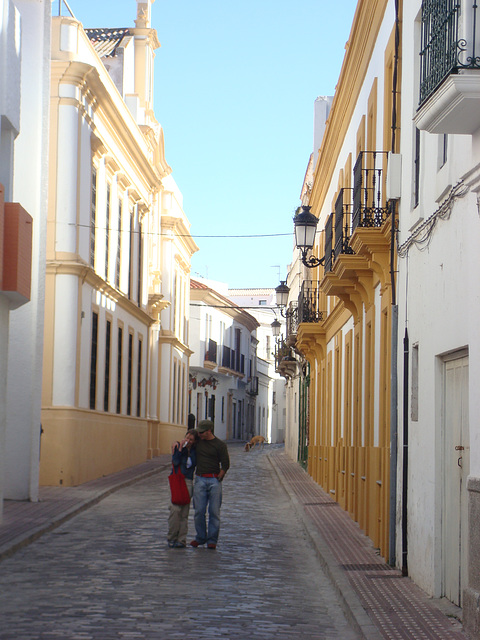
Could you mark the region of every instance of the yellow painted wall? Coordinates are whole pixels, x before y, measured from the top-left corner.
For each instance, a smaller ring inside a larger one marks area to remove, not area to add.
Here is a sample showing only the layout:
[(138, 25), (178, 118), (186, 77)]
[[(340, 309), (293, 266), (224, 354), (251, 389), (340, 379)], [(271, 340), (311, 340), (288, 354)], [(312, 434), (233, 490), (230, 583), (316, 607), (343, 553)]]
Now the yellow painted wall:
[(146, 420), (129, 416), (121, 416), (71, 409), (43, 409), (42, 414), (42, 422), (43, 432), (41, 441), (40, 485), (75, 486), (138, 464), (146, 460), (148, 428)]

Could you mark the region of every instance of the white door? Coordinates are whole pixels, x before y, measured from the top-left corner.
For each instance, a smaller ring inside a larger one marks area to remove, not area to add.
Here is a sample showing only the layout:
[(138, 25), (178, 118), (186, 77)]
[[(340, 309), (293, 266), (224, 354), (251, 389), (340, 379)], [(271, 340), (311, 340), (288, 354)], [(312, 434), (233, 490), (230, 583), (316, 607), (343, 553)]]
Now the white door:
[(468, 413), (468, 356), (445, 361), (444, 366), (444, 444), (443, 521), (443, 591), (445, 596), (456, 605), (461, 606), (461, 596), (467, 580), (467, 541), (468, 525), (467, 492), (466, 485), (469, 472), (469, 436)]

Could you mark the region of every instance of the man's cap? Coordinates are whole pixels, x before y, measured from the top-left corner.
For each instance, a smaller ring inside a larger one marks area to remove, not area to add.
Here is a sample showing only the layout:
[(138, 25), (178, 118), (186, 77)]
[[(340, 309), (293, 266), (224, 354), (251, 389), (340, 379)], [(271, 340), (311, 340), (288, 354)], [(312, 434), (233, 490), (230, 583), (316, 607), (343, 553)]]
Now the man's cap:
[(214, 428), (214, 423), (210, 420), (206, 419), (199, 422), (197, 430), (201, 433), (210, 430), (213, 432)]

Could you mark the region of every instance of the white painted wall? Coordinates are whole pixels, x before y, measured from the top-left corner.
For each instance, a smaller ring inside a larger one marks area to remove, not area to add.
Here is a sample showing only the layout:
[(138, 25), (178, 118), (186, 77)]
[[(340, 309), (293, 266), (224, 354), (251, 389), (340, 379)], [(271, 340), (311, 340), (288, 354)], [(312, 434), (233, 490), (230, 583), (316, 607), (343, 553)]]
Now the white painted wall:
[[(439, 596), (441, 592), (442, 481), (444, 470), (442, 464), (442, 395), (441, 355), (468, 346), (470, 375), (469, 412), (470, 436), (470, 475), (480, 477), (480, 430), (477, 419), (480, 409), (480, 398), (476, 387), (480, 368), (480, 338), (478, 327), (480, 300), (478, 289), (478, 249), (480, 238), (480, 222), (476, 194), (471, 189), (455, 199), (447, 219), (438, 221), (427, 243), (410, 247), (398, 261), (399, 329), (399, 355), (403, 352), (404, 331), (408, 328), (410, 347), (417, 343), (419, 359), (418, 398), (418, 421), (413, 421), (410, 414), (411, 380), (406, 392), (409, 400), (408, 495), (408, 562), (410, 577), (428, 593)], [(402, 152), (402, 198), (400, 202), (399, 248), (415, 234), (415, 228), (437, 211), (454, 186), (463, 178), (467, 184), (471, 178), (467, 173), (478, 165), (480, 156), (476, 151), (480, 137), (465, 135), (448, 135), (448, 162), (440, 168), (439, 154), (442, 136), (421, 132), (420, 203), (415, 207), (413, 201), (413, 165), (415, 130), (412, 117), (418, 106), (419, 73), (418, 68), (420, 0), (404, 4), (402, 67), (403, 65), (401, 146)], [(403, 409), (400, 401), (399, 410), (400, 432), (403, 421)], [(399, 381), (403, 375), (403, 361), (399, 357)], [(397, 539), (397, 558), (401, 552), (400, 530)], [(398, 486), (401, 486), (401, 462), (400, 457)], [(400, 433), (399, 446), (401, 451), (402, 438)]]
[[(43, 341), (45, 250), (47, 207), (47, 159), (49, 99), (50, 41), (50, 25), (51, 3), (46, 0), (16, 0), (15, 5), (20, 16), (19, 30), (22, 44), (9, 42), (7, 47), (8, 55), (2, 59), (0, 74), (7, 82), (0, 91), (9, 107), (17, 113), (19, 134), (15, 141), (12, 188), (9, 199), (20, 203), (33, 218), (31, 301), (10, 314), (10, 324), (5, 448), (6, 454), (5, 467), (0, 469), (5, 475), (4, 498), (38, 500), (38, 484)], [(7, 11), (13, 16), (13, 3), (3, 0), (0, 4), (0, 13)], [(11, 62), (21, 53), (21, 71)], [(0, 40), (3, 29), (0, 20)], [(21, 100), (18, 105), (15, 100), (16, 95)], [(6, 320), (3, 314), (0, 325)], [(21, 89), (18, 95), (14, 87)], [(1, 106), (0, 113), (6, 113)]]

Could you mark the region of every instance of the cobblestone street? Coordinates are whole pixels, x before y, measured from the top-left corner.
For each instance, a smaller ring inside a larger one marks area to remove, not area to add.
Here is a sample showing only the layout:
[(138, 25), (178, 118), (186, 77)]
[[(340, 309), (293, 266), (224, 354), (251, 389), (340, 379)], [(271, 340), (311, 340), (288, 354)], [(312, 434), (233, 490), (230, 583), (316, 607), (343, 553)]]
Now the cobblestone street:
[[(297, 523), (287, 495), (279, 484), (265, 449), (245, 453), (240, 445), (230, 445), (232, 465), (223, 486), (222, 528), (216, 552), (205, 548), (167, 549), (166, 537), (169, 496), (167, 470), (117, 492), (0, 563), (0, 636), (2, 640), (58, 639), (62, 640), (161, 639), (214, 640), (218, 638), (241, 640), (353, 639), (357, 637), (346, 621), (334, 590), (323, 573), (315, 552), (301, 524)], [(194, 535), (191, 512), (188, 540)]]

